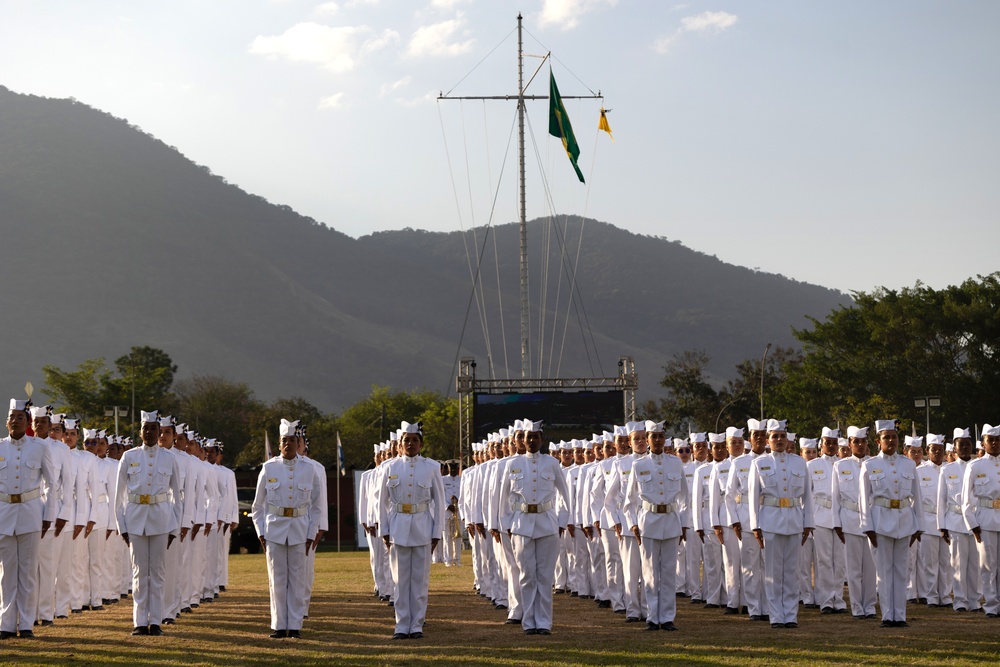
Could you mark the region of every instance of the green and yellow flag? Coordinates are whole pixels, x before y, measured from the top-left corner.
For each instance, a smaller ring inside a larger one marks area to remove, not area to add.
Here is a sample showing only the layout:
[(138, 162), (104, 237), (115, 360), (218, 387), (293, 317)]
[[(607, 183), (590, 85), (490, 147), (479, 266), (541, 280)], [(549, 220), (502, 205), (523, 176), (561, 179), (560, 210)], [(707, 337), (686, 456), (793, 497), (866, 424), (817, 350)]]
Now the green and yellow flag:
[(584, 177), (577, 163), (580, 151), (573, 132), (568, 114), (560, 96), (554, 76), (550, 68), (550, 111), (549, 134), (562, 140), (563, 145), (580, 181), (585, 182)]

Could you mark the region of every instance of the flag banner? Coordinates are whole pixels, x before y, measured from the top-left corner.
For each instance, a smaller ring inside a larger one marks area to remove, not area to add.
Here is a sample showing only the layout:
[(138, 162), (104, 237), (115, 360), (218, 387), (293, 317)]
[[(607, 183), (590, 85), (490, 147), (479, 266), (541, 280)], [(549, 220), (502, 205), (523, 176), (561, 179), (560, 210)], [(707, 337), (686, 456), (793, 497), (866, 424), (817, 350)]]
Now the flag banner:
[(272, 458), (271, 452), (268, 435), (267, 431), (265, 429), (264, 442), (264, 460), (265, 462)]
[(599, 122), (598, 129), (604, 131), (609, 134), (609, 136), (614, 143), (613, 135), (606, 116), (607, 111), (602, 107), (600, 110), (600, 117)]
[(338, 430), (337, 435), (337, 453), (338, 469), (341, 476), (345, 475), (346, 473), (344, 462), (343, 448), (340, 435)]
[(549, 131), (551, 135), (561, 139), (568, 156), (581, 183), (585, 182), (584, 177), (577, 163), (580, 152), (568, 115), (558, 90), (554, 75), (550, 68), (550, 108)]

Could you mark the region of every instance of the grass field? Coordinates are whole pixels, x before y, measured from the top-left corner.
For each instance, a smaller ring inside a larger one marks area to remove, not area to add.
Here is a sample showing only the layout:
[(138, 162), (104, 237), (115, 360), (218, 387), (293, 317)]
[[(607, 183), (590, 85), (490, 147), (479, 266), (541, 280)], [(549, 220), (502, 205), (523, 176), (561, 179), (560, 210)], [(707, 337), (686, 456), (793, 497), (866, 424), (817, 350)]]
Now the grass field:
[(316, 584), (310, 618), (306, 620), (302, 640), (269, 640), (266, 571), (262, 555), (231, 555), (229, 592), (165, 629), (166, 637), (131, 637), (131, 602), (124, 602), (101, 612), (88, 612), (37, 630), (37, 640), (8, 640), (0, 644), (0, 663), (15, 665), (85, 665), (110, 663), (164, 665), (390, 665), (733, 665), (744, 667), (763, 665), (979, 665), (1000, 663), (1000, 621), (974, 615), (910, 605), (910, 628), (880, 629), (877, 621), (856, 621), (848, 615), (820, 616), (816, 610), (801, 610), (798, 630), (781, 630), (678, 601), (677, 633), (644, 632), (644, 624), (625, 624), (622, 617), (596, 608), (592, 601), (556, 595), (553, 635), (525, 637), (518, 626), (503, 626), (505, 612), (497, 611), (472, 591), (468, 551), (462, 568), (432, 567), (430, 605), (424, 640), (390, 641), (394, 623), (391, 608), (371, 597), (367, 553), (320, 553), (317, 558)]

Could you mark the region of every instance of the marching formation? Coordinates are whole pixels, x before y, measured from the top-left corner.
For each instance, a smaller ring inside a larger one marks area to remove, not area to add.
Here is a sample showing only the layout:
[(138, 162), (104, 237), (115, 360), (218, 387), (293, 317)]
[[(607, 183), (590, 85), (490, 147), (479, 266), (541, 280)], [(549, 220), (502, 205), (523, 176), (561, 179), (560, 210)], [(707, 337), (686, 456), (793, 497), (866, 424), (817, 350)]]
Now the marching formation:
[(229, 538), (238, 521), (235, 473), (221, 465), (222, 444), (189, 431), (169, 417), (158, 418), (156, 412), (142, 413), (142, 445), (133, 447), (130, 440), (80, 426), (78, 421), (26, 401), (11, 399), (7, 422), (9, 436), (0, 441), (0, 639), (32, 638), (34, 626), (50, 626), (76, 612), (99, 611), (133, 594), (133, 634), (162, 635), (162, 624), (171, 624), (203, 603), (212, 602), (227, 586)]

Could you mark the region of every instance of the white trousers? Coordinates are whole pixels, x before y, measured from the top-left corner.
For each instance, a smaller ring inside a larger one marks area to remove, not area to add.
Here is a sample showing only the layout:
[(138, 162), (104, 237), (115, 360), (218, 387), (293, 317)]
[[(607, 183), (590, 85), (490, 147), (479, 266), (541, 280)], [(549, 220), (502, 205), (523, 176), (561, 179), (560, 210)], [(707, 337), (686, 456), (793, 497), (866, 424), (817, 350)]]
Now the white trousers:
[(908, 547), (907, 569), (906, 581), (907, 579), (907, 600), (914, 600), (918, 598), (917, 585), (917, 574), (920, 567), (920, 560), (919, 543), (915, 543)]
[(865, 615), (871, 615), (875, 613), (876, 592), (876, 580), (875, 565), (869, 540), (866, 535), (856, 535), (845, 533), (845, 568), (852, 613), (854, 616)]
[(752, 533), (748, 530), (742, 532), (742, 540), (740, 540), (740, 561), (742, 580), (742, 588), (750, 616), (762, 616), (768, 614), (768, 609), (765, 598), (765, 582), (764, 555)]
[(231, 528), (224, 532), (220, 540), (220, 557), (222, 566), (219, 577), (219, 587), (228, 587), (229, 561), (229, 555), (231, 547), (231, 542), (232, 532)]
[(0, 536), (0, 631), (13, 632), (21, 630), (32, 630), (38, 602), (37, 594), (38, 572), (38, 548), (41, 534), (40, 530), (11, 536)]
[(676, 573), (677, 545), (679, 538), (661, 539), (643, 538), (640, 546), (644, 588), (647, 611), (647, 623), (661, 624), (674, 621), (676, 613)]
[[(190, 603), (199, 605), (203, 597), (203, 593), (202, 586), (206, 564), (207, 545), (208, 541), (203, 532), (199, 532), (198, 537), (191, 543), (192, 555), (190, 575), (191, 584), (190, 591), (191, 596)], [(294, 629), (292, 628), (278, 628), (281, 629)], [(302, 551), (304, 557), (304, 545)]]
[(981, 542), (978, 546), (980, 554), (980, 562), (982, 567), (984, 588), (983, 592), (985, 600), (984, 611), (990, 614), (1000, 614), (1000, 532), (987, 530), (981, 530)]
[(383, 544), (382, 540), (378, 536), (373, 536), (366, 531), (365, 534), (369, 550), (369, 557), (370, 569), (372, 574), (373, 584), (373, 589), (380, 595), (386, 595), (381, 589), (381, 574), (378, 570), (379, 560), (377, 556), (377, 548)]
[(179, 571), (186, 575), (179, 578), (177, 606), (177, 612), (185, 608), (189, 608), (194, 596), (195, 584), (192, 577), (186, 574), (191, 572), (194, 551), (190, 532), (182, 543), (179, 539), (174, 541), (174, 545), (171, 550), (176, 547), (178, 551), (177, 557), (179, 561)]
[(830, 528), (816, 527), (813, 536), (815, 591), (815, 603), (822, 608), (846, 609), (846, 602), (843, 596), (843, 591), (845, 579), (845, 545), (841, 543), (834, 530)]
[(714, 529), (704, 530), (704, 543), (694, 532), (694, 540), (701, 543), (703, 568), (702, 576), (703, 580), (702, 589), (703, 599), (709, 604), (727, 605), (728, 601), (724, 586), (722, 546)]
[[(316, 549), (310, 549), (306, 559), (306, 569), (303, 583), (305, 600), (305, 615), (308, 615), (314, 583), (315, 575), (315, 569)], [(214, 572), (220, 571), (221, 567), (220, 557), (217, 554)], [(217, 583), (215, 586), (217, 593)]]
[(948, 586), (951, 576), (950, 560), (948, 546), (940, 535), (924, 533), (917, 544), (920, 550), (919, 566), (917, 580), (917, 593), (919, 598), (925, 598), (930, 606), (945, 603), (948, 593)]
[(555, 578), (556, 559), (561, 548), (558, 534), (534, 538), (513, 534), (511, 539), (520, 574), (520, 579), (522, 614), (522, 628), (526, 630), (533, 629), (552, 630), (552, 591)]
[(55, 618), (55, 586), (59, 553), (62, 537), (56, 538), (54, 524), (40, 540), (38, 550), (38, 573), (36, 618), (40, 620), (51, 621)]
[(595, 528), (593, 538), (587, 541), (587, 548), (589, 556), (591, 588), (591, 593), (596, 600), (604, 601), (609, 599), (607, 576), (607, 571), (605, 560), (604, 547), (602, 543), (601, 531)]
[(145, 627), (151, 625), (160, 625), (164, 617), (164, 594), (166, 571), (166, 556), (168, 540), (168, 534), (153, 535), (149, 536), (130, 534), (130, 550), (133, 578), (132, 588), (133, 594), (133, 619), (135, 627)]
[(90, 597), (89, 592), (90, 581), (89, 576), (89, 554), (87, 538), (83, 537), (85, 530), (70, 542), (69, 548), (71, 552), (72, 562), (69, 569), (70, 593), (70, 609), (80, 610), (84, 604), (89, 604)]
[(107, 563), (105, 551), (106, 547), (106, 528), (95, 528), (87, 539), (87, 546), (90, 567), (87, 574), (89, 579), (89, 605), (94, 606), (103, 606), (103, 599), (107, 597), (106, 584), (106, 573)]
[(520, 574), (516, 559), (514, 555), (511, 537), (507, 535), (506, 531), (501, 531), (501, 551), (507, 574), (507, 589), (508, 611), (507, 618), (512, 619), (521, 619), (523, 611), (521, 602), (520, 585)]
[(483, 581), (480, 543), (478, 533), (474, 531), (470, 538), (470, 547), (472, 560), (473, 578), (473, 585), (478, 591), (483, 592)]
[(58, 561), (55, 586), (55, 612), (57, 616), (67, 616), (70, 612), (73, 588), (72, 583), (72, 577), (74, 550), (75, 541), (72, 537), (74, 526), (68, 522), (57, 539), (58, 549)]
[(980, 608), (980, 599), (982, 595), (980, 568), (980, 556), (978, 547), (973, 534), (950, 531), (951, 544), (950, 549), (950, 554), (953, 573), (953, 606), (954, 610), (963, 609), (972, 611)]
[(575, 586), (571, 586), (571, 590), (577, 591), (580, 596), (589, 596), (593, 595), (591, 583), (591, 560), (587, 537), (578, 525), (575, 530), (575, 535), (572, 539), (572, 553), (571, 558), (572, 572), (575, 577)]
[(614, 611), (625, 610), (624, 581), (620, 542), (613, 528), (609, 529), (602, 528), (600, 532), (602, 545), (605, 556), (606, 575), (608, 583), (608, 597)]
[(562, 536), (557, 536), (557, 541), (559, 545), (555, 567), (555, 575), (554, 584), (556, 588), (566, 591), (570, 590), (571, 583), (569, 573), (569, 551), (570, 537), (567, 529)]
[(816, 604), (817, 597), (816, 581), (819, 577), (814, 577), (814, 567), (816, 559), (815, 543), (813, 534), (810, 535), (805, 544), (801, 546), (800, 555), (800, 599), (803, 604), (812, 605)]
[[(684, 587), (691, 598), (705, 601), (706, 595), (701, 579), (701, 573), (704, 545), (695, 532), (691, 539), (685, 541), (685, 583)], [(708, 538), (706, 533), (706, 542)]]
[(396, 621), (395, 632), (407, 634), (422, 632), (427, 609), (431, 558), (431, 546), (401, 547), (394, 544), (389, 551), (390, 564), (397, 587), (394, 608)]
[(484, 541), (486, 558), (485, 563), (490, 586), (489, 599), (496, 604), (508, 605), (508, 589), (504, 573), (502, 569), (502, 549), (489, 532)]
[(645, 616), (644, 598), (641, 585), (641, 552), (634, 535), (624, 531), (620, 547), (623, 570), (626, 614), (627, 618), (641, 618)]
[(120, 559), (118, 567), (118, 571), (120, 579), (120, 588), (121, 594), (126, 594), (132, 592), (132, 585), (133, 577), (130, 546), (123, 541), (125, 540), (120, 538), (122, 543), (121, 546)]
[[(163, 614), (163, 620), (176, 618), (179, 614), (181, 606), (182, 590), (184, 580), (198, 579), (196, 573), (189, 569), (181, 570), (182, 553), (181, 545), (178, 538), (165, 554), (164, 565)], [(159, 620), (153, 622), (159, 624)]]
[[(462, 546), (462, 538), (460, 534), (456, 539), (453, 534), (447, 527), (448, 522), (446, 520), (446, 527), (443, 533), (440, 551), (442, 560), (446, 566), (456, 566), (460, 565), (460, 558)], [(446, 518), (451, 515), (447, 513)]]
[(873, 549), (878, 578), (878, 595), (880, 608), (882, 621), (905, 621), (908, 581), (909, 537), (897, 539), (877, 534), (878, 546)]
[(765, 591), (768, 602), (770, 623), (782, 623), (797, 622), (797, 615), (800, 589), (799, 560), (801, 549), (801, 534), (786, 535), (764, 532)]
[(724, 582), (727, 598), (727, 606), (738, 609), (746, 606), (746, 599), (742, 586), (740, 541), (736, 537), (735, 532), (731, 527), (723, 526), (722, 561)]
[[(203, 582), (202, 586), (204, 598), (213, 598), (218, 591), (218, 574), (221, 569), (221, 562), (219, 549), (221, 541), (221, 532), (216, 521), (213, 526), (206, 545), (206, 562), (203, 574)], [(305, 572), (305, 576), (308, 581), (308, 590), (311, 595), (312, 581), (310, 576), (311, 568)]]
[(304, 543), (291, 545), (266, 542), (266, 558), (269, 582), (271, 625), (271, 630), (301, 630), (305, 611), (305, 602), (302, 596), (302, 580), (304, 573), (306, 556)]

